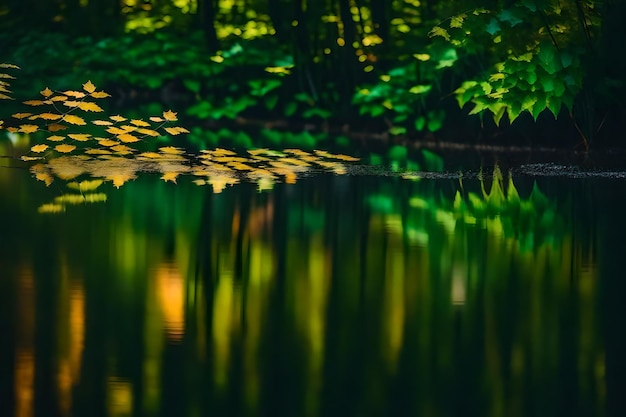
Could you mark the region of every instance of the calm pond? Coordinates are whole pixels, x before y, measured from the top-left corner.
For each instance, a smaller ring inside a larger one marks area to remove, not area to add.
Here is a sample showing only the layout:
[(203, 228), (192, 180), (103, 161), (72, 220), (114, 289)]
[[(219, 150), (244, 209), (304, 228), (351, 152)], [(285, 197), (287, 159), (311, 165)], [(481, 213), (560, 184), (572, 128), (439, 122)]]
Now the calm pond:
[[(498, 168), (494, 163), (459, 174), (454, 166), (402, 176), (392, 172), (360, 165), (286, 178), (287, 182), (198, 186), (193, 176), (138, 173), (122, 180), (83, 169), (73, 177), (59, 170), (48, 187), (42, 170), (29, 163), (6, 159), (0, 169), (0, 414), (8, 416), (474, 416), (625, 416), (623, 383), (626, 379), (626, 282), (624, 278), (626, 173), (620, 171), (583, 173), (571, 167), (529, 164)], [(100, 196), (82, 205), (61, 197), (69, 193)], [(61, 201), (64, 212), (48, 213), (41, 207)], [(104, 177), (100, 183), (68, 183)], [(99, 194), (87, 193), (88, 184)]]

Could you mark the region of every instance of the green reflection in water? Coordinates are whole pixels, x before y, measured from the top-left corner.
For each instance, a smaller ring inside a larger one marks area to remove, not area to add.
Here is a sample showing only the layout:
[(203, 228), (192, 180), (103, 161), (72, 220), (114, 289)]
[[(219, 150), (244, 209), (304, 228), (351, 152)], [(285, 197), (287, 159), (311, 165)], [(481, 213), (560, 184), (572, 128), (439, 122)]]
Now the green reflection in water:
[[(176, 185), (148, 177), (129, 183), (110, 195), (106, 205), (77, 207), (70, 216), (40, 217), (30, 208), (39, 204), (41, 187), (22, 170), (3, 170), (1, 178), (3, 229), (0, 257), (3, 272), (0, 322), (5, 336), (0, 361), (9, 370), (0, 379), (12, 399), (7, 406), (12, 415), (70, 415), (313, 415), (427, 415), (450, 416), (603, 415), (605, 404), (605, 349), (601, 326), (599, 271), (592, 228), (578, 191), (587, 187), (579, 182), (560, 192), (558, 183), (547, 181), (544, 193), (523, 179), (515, 184), (496, 170), (492, 178), (407, 181), (396, 178), (319, 175), (259, 195), (254, 184), (244, 184), (215, 195), (182, 181)], [(16, 188), (25, 194), (9, 198)]]

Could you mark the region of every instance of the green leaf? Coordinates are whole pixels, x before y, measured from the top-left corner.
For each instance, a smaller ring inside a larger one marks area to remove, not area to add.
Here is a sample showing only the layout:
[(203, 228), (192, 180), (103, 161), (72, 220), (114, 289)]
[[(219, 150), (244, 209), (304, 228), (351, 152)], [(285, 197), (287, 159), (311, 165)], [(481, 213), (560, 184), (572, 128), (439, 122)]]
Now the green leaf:
[(523, 21), (516, 16), (515, 17), (514, 11), (509, 9), (504, 9), (506, 10), (502, 10), (498, 17), (500, 21), (507, 22), (509, 23), (512, 28)]
[(189, 90), (195, 93), (199, 92), (201, 87), (201, 83), (197, 80), (184, 79), (183, 82), (184, 86)]
[(285, 115), (288, 116), (292, 116), (295, 112), (297, 108), (297, 103), (295, 102), (289, 102), (286, 106), (284, 112)]
[(399, 126), (393, 126), (389, 129), (389, 133), (392, 135), (401, 135), (406, 134), (407, 130), (405, 127)]
[(415, 123), (415, 127), (417, 131), (422, 131), (424, 128), (426, 124), (426, 120), (424, 116), (420, 116), (416, 119)]
[(492, 18), (489, 23), (485, 28), (486, 32), (493, 36), (494, 35), (499, 32), (501, 28), (500, 27), (498, 20), (496, 18)]
[(497, 102), (490, 105), (489, 108), (493, 113), (494, 123), (495, 121), (496, 126), (499, 126), (501, 120), (504, 115), (507, 111), (508, 107), (505, 103), (501, 102)]
[(548, 74), (552, 75), (556, 73), (559, 69), (560, 65), (559, 66), (560, 60), (557, 61), (557, 58), (555, 54), (555, 49), (553, 45), (547, 42), (543, 42), (540, 47), (538, 55), (539, 60), (541, 66), (545, 69)]
[(443, 37), (446, 41), (450, 41), (450, 36), (446, 30), (438, 26), (434, 26), (428, 34), (428, 36), (432, 38), (432, 37), (439, 36)]
[(404, 160), (407, 158), (408, 152), (407, 148), (403, 146), (397, 145), (395, 145), (388, 150), (387, 155), (389, 159), (394, 160)]
[(413, 94), (423, 94), (428, 92), (432, 89), (432, 85), (417, 85), (409, 89), (409, 92)]
[(552, 97), (548, 99), (546, 103), (547, 107), (551, 112), (554, 116), (556, 118), (557, 118), (560, 111), (562, 105), (562, 101), (558, 98), (554, 97)]
[(551, 77), (542, 77), (540, 81), (545, 92), (550, 92), (554, 91), (554, 79)]

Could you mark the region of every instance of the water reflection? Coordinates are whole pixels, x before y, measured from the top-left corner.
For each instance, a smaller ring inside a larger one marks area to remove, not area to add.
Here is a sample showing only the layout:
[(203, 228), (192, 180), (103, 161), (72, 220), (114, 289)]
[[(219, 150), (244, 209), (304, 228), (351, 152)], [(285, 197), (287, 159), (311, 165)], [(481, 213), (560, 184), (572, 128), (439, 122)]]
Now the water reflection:
[[(216, 194), (198, 192), (194, 184), (169, 184), (150, 178), (125, 185), (100, 208), (84, 206), (66, 217), (44, 218), (2, 205), (4, 219), (14, 218), (19, 227), (5, 222), (9, 245), (1, 244), (9, 311), (2, 307), (2, 323), (11, 323), (1, 364), (13, 364), (0, 378), (2, 387), (11, 386), (12, 401), (3, 409), (12, 416), (53, 415), (221, 415), (272, 416), (421, 415), (454, 416), (603, 415), (605, 400), (605, 352), (598, 301), (600, 275), (594, 237), (583, 231), (596, 227), (580, 210), (577, 190), (546, 184), (544, 194), (522, 180), (513, 191), (497, 174), (494, 183), (466, 182), (459, 201), (457, 180), (409, 182), (395, 178), (319, 176), (260, 195), (251, 183)], [(24, 188), (34, 187), (25, 174)]]

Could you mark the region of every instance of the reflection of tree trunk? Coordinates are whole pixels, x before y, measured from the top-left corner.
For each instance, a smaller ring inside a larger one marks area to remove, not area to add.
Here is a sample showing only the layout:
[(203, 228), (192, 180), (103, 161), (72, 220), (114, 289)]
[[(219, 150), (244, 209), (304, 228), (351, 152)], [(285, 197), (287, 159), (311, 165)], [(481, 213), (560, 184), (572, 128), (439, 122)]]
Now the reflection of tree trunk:
[(289, 30), (292, 17), (289, 16), (288, 7), (282, 0), (268, 0), (269, 15), (273, 26), (276, 32), (276, 36), (281, 43), (290, 42)]
[(383, 39), (383, 46), (389, 39), (389, 6), (390, 2), (386, 0), (370, 0), (370, 4), (375, 33), (381, 38)]
[(626, 416), (626, 398), (623, 391), (626, 386), (626, 334), (623, 323), (626, 312), (626, 303), (623, 299), (626, 295), (626, 281), (624, 277), (624, 255), (626, 251), (626, 242), (623, 235), (626, 228), (626, 219), (623, 214), (622, 201), (618, 196), (623, 195), (623, 187), (616, 179), (599, 188), (601, 192), (598, 204), (605, 211), (605, 215), (599, 217), (597, 230), (598, 252), (598, 265), (600, 277), (601, 295), (599, 302), (599, 307), (602, 319), (605, 348), (605, 372), (607, 417), (621, 417)]
[(211, 52), (218, 51), (220, 47), (215, 28), (216, 12), (216, 7), (215, 0), (199, 0), (198, 5), (198, 11), (200, 28), (204, 33), (207, 46)]

